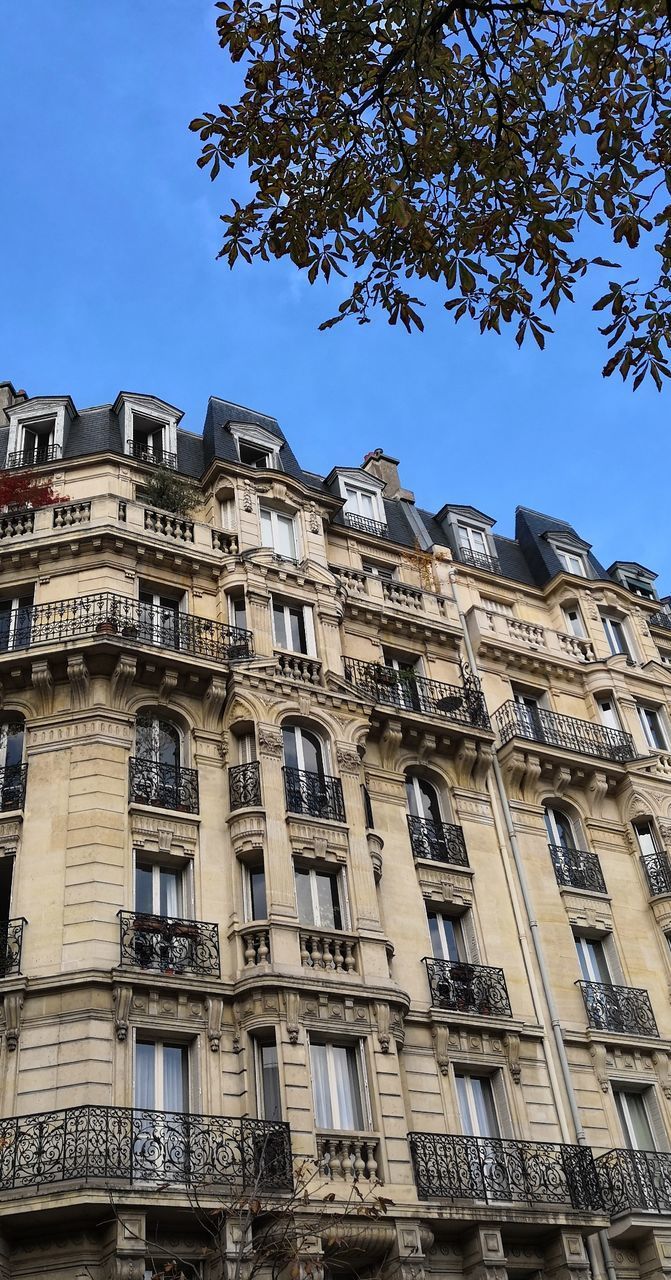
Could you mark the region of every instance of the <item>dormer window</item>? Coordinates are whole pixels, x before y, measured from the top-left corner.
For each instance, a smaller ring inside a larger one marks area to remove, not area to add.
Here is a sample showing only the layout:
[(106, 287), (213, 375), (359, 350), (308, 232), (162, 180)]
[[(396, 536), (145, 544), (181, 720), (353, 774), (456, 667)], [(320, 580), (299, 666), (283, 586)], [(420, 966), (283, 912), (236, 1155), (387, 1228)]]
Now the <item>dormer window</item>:
[(145, 463), (176, 467), (176, 458), (166, 450), (165, 445), (166, 424), (157, 419), (134, 413), (132, 417), (132, 436), (128, 443), (127, 452), (138, 461)]
[(565, 571), (576, 576), (587, 577), (588, 575), (586, 561), (585, 557), (580, 553), (565, 548), (555, 547), (556, 553)]
[(245, 464), (260, 469), (269, 469), (272, 465), (270, 460), (272, 455), (266, 450), (260, 447), (241, 440), (239, 443), (239, 453), (240, 461)]
[(247, 424), (231, 424), (230, 431), (236, 444), (239, 461), (243, 464), (259, 470), (281, 470), (280, 452), (282, 441), (277, 437), (259, 426)]
[(50, 464), (62, 457), (67, 425), (75, 415), (75, 409), (69, 397), (48, 399), (39, 397), (32, 400), (22, 402), (8, 410), (9, 428), (6, 468), (17, 468)]
[(500, 573), (501, 569), (491, 537), (486, 530), (472, 525), (460, 522), (456, 524), (457, 547), (458, 558), (461, 562), (491, 572)]
[(346, 482), (344, 486), (345, 501), (344, 512), (344, 520), (351, 528), (378, 536), (387, 536), (386, 516), (380, 493), (375, 490), (365, 488)]
[(134, 458), (137, 462), (148, 465), (157, 465), (176, 470), (178, 465), (177, 452), (177, 424), (182, 415), (179, 410), (151, 396), (134, 396), (122, 392), (114, 404), (114, 411), (118, 416), (126, 455)]

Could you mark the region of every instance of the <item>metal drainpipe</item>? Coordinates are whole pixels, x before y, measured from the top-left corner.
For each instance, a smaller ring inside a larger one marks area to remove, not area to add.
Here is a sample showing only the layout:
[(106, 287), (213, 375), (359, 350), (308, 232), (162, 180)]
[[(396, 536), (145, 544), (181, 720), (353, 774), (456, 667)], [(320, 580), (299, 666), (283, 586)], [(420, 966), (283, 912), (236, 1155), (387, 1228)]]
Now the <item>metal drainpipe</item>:
[[(514, 862), (524, 909), (529, 926), (543, 991), (555, 1041), (562, 1078), (576, 1134), (578, 1145), (588, 1145), (581, 1118), (562, 1034), (558, 1012), (550, 982), (537, 920), (533, 906), (506, 790), (496, 750), (493, 759), (493, 771), (496, 789)], [(452, 597), (458, 614), (469, 662), (474, 675), (479, 676), (478, 667), (456, 588), (457, 572), (453, 567), (448, 574)], [(420, 516), (410, 504), (403, 501), (402, 506), (421, 544), (428, 550), (431, 542)], [(598, 1232), (602, 1257), (610, 1280), (617, 1280), (617, 1274), (613, 1263), (607, 1231), (603, 1229)], [(602, 1270), (595, 1247), (594, 1237), (590, 1235), (585, 1240), (593, 1276), (598, 1276)], [(545, 1051), (551, 1079), (557, 1081), (550, 1057)], [(535, 983), (531, 983), (533, 999)]]

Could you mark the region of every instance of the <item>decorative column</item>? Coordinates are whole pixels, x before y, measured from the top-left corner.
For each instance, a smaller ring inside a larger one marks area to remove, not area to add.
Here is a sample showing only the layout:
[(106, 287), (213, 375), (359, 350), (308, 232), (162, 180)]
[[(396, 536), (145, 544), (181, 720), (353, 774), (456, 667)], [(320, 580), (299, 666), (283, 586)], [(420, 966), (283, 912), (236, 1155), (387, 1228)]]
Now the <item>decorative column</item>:
[[(281, 729), (274, 725), (257, 723), (257, 737), (266, 820), (266, 845), (264, 857), (268, 911), (271, 924), (271, 953), (273, 962), (300, 966), (293, 860), (287, 831), (284, 786), (282, 769), (283, 745)], [(281, 921), (289, 923), (291, 928), (282, 927)]]
[(506, 1259), (502, 1243), (500, 1230), (493, 1227), (483, 1227), (478, 1229), (464, 1241), (463, 1254), (463, 1272), (464, 1280), (507, 1280)]

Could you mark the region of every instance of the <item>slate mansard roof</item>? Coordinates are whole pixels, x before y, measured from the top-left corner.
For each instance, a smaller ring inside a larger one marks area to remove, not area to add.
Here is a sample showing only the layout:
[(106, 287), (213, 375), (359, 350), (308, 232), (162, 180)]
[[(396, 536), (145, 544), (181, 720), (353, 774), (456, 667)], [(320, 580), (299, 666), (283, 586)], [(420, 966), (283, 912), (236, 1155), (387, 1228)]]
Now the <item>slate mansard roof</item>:
[[(386, 541), (380, 540), (380, 554), (388, 542), (410, 548), (434, 545), (456, 551), (454, 521), (473, 523), (488, 531), (497, 559), (501, 578), (541, 588), (563, 570), (555, 544), (580, 553), (586, 558), (591, 579), (614, 581), (617, 570), (641, 571), (651, 579), (656, 575), (634, 562), (622, 560), (605, 569), (593, 553), (590, 545), (564, 520), (523, 507), (517, 508), (514, 539), (500, 535), (491, 530), (495, 520), (469, 505), (447, 503), (436, 514), (414, 506), (402, 495), (387, 497), (383, 489), (383, 500), (388, 532)], [(276, 418), (217, 397), (209, 398), (202, 434), (193, 433), (177, 425), (177, 470), (192, 478), (201, 478), (215, 459), (241, 466), (233, 431), (249, 426), (274, 436), (279, 441), (279, 461), (283, 472), (317, 493), (343, 501), (332, 481), (333, 471), (328, 479), (302, 468)], [(117, 411), (124, 394), (137, 403), (152, 398), (123, 392), (114, 403), (76, 411), (74, 405), (64, 441), (63, 458), (69, 459), (107, 452), (125, 454), (121, 414)], [(16, 392), (10, 382), (0, 382), (0, 423), (4, 420), (3, 407), (19, 406), (26, 393)], [(0, 424), (0, 468), (6, 463), (9, 427)], [(337, 524), (343, 523), (341, 512), (334, 517)], [(174, 408), (178, 425), (183, 414)], [(339, 470), (360, 471), (357, 465)], [(370, 473), (362, 471), (362, 480)], [(418, 528), (424, 532), (418, 539)]]

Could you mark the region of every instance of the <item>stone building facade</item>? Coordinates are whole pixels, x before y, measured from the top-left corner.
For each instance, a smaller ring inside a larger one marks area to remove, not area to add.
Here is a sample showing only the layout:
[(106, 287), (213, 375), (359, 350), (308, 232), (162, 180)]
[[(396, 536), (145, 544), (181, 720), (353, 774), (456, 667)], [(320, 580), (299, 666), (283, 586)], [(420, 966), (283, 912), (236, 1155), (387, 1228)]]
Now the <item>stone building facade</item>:
[[(422, 511), (381, 449), (324, 477), (303, 471), (275, 419), (212, 398), (201, 435), (183, 430), (178, 409), (151, 396), (121, 393), (113, 405), (79, 411), (69, 397), (34, 398), (0, 385), (0, 468), (53, 479), (58, 503), (0, 515), (0, 1276), (139, 1280), (171, 1255), (202, 1280), (222, 1274), (202, 1217), (250, 1182), (287, 1197), (297, 1168), (312, 1168), (315, 1201), (331, 1194), (334, 1215), (353, 1193), (379, 1188), (392, 1205), (345, 1254), (322, 1223), (323, 1267), (337, 1276), (510, 1280), (661, 1277), (671, 1271), (671, 864), (671, 617), (648, 569), (627, 561), (603, 568), (588, 543), (564, 521), (519, 508), (514, 540), (495, 535), (491, 518), (466, 505)], [(150, 504), (146, 490), (159, 469), (192, 478), (202, 505), (187, 518)]]

